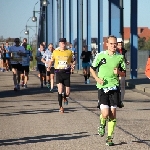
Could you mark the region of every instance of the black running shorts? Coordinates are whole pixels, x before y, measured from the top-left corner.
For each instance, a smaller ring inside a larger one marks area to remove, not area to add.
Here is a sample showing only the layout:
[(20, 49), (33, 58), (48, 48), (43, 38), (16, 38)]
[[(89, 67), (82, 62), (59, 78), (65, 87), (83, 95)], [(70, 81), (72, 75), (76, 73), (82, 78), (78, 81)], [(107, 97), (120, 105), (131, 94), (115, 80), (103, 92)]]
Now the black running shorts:
[(24, 74), (24, 72), (29, 73), (29, 66), (22, 66), (22, 74)]
[(70, 73), (60, 72), (56, 72), (56, 84), (62, 83), (64, 86), (69, 87), (70, 87)]
[(45, 75), (46, 73), (45, 65), (39, 64), (38, 65), (38, 69), (40, 74), (44, 73)]
[(50, 72), (50, 74), (55, 74), (55, 70), (54, 67), (51, 67)]
[(11, 68), (13, 69), (17, 69), (17, 71), (22, 71), (22, 64), (11, 64)]
[(106, 93), (102, 90), (104, 89), (99, 89), (98, 92), (99, 105), (103, 104), (104, 105), (108, 105), (109, 107), (113, 106), (117, 106), (120, 107), (121, 103), (121, 93), (119, 88), (118, 86), (117, 90), (113, 90), (109, 91)]

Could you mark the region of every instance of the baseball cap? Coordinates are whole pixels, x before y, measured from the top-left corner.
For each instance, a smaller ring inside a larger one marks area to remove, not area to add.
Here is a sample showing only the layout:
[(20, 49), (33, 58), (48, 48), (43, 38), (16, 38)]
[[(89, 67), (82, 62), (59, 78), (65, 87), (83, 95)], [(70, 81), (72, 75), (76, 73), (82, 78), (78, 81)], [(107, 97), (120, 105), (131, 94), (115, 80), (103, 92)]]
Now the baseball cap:
[(59, 42), (66, 42), (66, 38), (61, 38), (60, 37)]
[(122, 38), (117, 38), (117, 43), (119, 43), (123, 42)]

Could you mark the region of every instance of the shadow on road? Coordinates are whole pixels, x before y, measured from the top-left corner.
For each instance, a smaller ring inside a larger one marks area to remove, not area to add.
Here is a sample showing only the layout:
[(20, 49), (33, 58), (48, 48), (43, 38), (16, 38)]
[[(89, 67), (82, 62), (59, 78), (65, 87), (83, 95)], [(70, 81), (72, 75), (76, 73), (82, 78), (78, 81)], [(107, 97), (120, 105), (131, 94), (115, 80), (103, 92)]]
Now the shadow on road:
[[(56, 113), (54, 112), (58, 113), (59, 111), (59, 109), (38, 109), (36, 110), (27, 110), (15, 112), (7, 113), (0, 113), (0, 116), (13, 116), (20, 115), (24, 115), (31, 114), (29, 115), (33, 114), (36, 114), (49, 113), (47, 114), (52, 113)], [(65, 112), (64, 113), (74, 112), (78, 110), (75, 108), (65, 108)]]
[(50, 135), (45, 135), (30, 137), (25, 137), (21, 138), (13, 139), (0, 140), (0, 146), (18, 145), (27, 144), (38, 143), (51, 141), (58, 140), (56, 141), (61, 140), (67, 140), (65, 141), (76, 139), (82, 138), (90, 136), (91, 135), (87, 135), (87, 132), (78, 132), (80, 133), (66, 134)]

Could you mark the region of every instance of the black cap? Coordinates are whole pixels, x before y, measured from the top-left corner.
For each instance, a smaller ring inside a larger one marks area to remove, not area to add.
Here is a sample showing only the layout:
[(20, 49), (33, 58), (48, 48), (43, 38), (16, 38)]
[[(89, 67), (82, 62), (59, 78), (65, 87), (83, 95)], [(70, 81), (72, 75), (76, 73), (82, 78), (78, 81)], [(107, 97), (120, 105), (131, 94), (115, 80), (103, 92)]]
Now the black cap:
[(61, 38), (60, 37), (59, 42), (66, 42), (66, 38)]

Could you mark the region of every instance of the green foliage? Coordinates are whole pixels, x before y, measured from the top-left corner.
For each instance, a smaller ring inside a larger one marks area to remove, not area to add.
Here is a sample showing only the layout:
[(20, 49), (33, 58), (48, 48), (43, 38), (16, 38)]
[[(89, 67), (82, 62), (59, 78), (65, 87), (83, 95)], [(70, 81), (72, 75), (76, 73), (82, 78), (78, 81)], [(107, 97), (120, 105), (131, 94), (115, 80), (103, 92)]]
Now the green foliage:
[(145, 44), (146, 43), (145, 40), (147, 40), (143, 37), (144, 38), (139, 38), (138, 41), (138, 49), (140, 50), (144, 50)]
[(130, 50), (130, 42), (126, 43), (124, 47), (126, 50)]
[[(146, 42), (145, 38), (139, 38), (138, 41), (138, 50), (150, 50), (150, 37)], [(124, 47), (126, 50), (130, 50), (130, 42), (126, 43)]]
[(144, 48), (146, 50), (150, 50), (150, 37), (146, 42)]
[(33, 70), (34, 70), (37, 64), (37, 61), (35, 59), (36, 53), (37, 49), (36, 51), (36, 46), (32, 46), (32, 51), (33, 61), (30, 62), (30, 69)]

